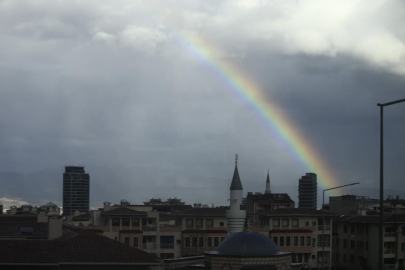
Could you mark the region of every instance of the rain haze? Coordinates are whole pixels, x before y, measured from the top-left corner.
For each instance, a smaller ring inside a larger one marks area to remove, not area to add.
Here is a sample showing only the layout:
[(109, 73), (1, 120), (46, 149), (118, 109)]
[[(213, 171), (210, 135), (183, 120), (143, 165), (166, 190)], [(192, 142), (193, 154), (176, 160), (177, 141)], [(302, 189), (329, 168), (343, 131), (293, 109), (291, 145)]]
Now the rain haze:
[[(52, 201), (62, 206), (62, 174), (66, 165), (83, 165), (91, 178), (90, 206), (97, 209), (105, 200), (116, 204), (123, 198), (136, 205), (153, 198), (180, 198), (188, 204), (228, 205), (227, 199), (233, 171), (235, 153), (239, 154), (238, 167), (244, 191), (264, 192), (267, 169), (270, 173), (272, 192), (288, 193), (297, 205), (298, 179), (307, 172), (328, 171), (334, 180), (318, 179), (319, 191), (335, 184), (362, 183), (355, 188), (340, 190), (338, 194), (350, 193), (378, 198), (379, 170), (379, 108), (377, 104), (405, 98), (405, 5), (403, 1), (252, 1), (32, 1), (1, 0), (0, 7), (0, 202), (7, 207), (24, 203), (41, 204)], [(405, 103), (385, 108), (385, 176), (386, 194), (405, 196)], [(308, 155), (294, 151), (296, 145), (282, 135), (284, 123), (276, 123), (274, 115), (264, 118), (257, 102), (271, 109), (276, 108), (305, 144), (324, 163), (322, 168), (308, 166)], [(231, 83), (241, 79), (230, 73), (221, 73), (220, 62), (236, 69), (259, 90), (261, 99), (251, 101), (245, 96), (252, 90), (245, 87), (239, 95)], [(191, 36), (203, 41), (204, 46), (191, 42)], [(207, 50), (211, 51), (210, 58), (200, 53)]]

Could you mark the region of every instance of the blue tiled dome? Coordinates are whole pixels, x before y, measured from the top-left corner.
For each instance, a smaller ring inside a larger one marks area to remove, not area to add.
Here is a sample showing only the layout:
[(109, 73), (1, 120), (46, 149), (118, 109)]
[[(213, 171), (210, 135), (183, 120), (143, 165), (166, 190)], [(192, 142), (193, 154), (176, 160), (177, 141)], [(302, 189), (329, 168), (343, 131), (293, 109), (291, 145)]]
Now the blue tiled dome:
[(227, 255), (246, 256), (265, 256), (274, 255), (278, 253), (279, 249), (273, 241), (264, 235), (256, 232), (247, 232), (239, 232), (232, 235), (225, 239), (217, 249), (217, 254)]

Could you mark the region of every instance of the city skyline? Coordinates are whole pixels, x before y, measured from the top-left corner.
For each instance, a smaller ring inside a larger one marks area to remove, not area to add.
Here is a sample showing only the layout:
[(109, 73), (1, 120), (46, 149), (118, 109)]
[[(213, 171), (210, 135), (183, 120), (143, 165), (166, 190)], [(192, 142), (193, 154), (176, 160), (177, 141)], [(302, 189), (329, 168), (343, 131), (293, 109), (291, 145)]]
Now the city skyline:
[[(312, 1), (305, 4), (245, 1), (205, 2), (191, 1), (187, 4), (151, 2), (138, 4), (126, 0), (119, 5), (113, 1), (80, 3), (46, 2), (30, 2), (23, 5), (17, 2), (2, 1), (0, 5), (2, 46), (0, 103), (2, 134), (0, 138), (0, 184), (4, 187), (0, 193), (1, 203), (23, 200), (30, 202), (41, 199), (52, 201), (62, 196), (60, 169), (67, 164), (85, 165), (92, 177), (91, 197), (96, 207), (104, 199), (117, 201), (123, 199), (142, 201), (147, 197), (178, 197), (191, 204), (197, 200), (226, 206), (226, 200), (220, 196), (231, 181), (233, 154), (240, 153), (240, 175), (246, 185), (245, 191), (264, 192), (267, 169), (270, 173), (272, 192), (290, 193), (295, 203), (299, 178), (307, 172), (323, 174), (311, 168), (310, 158), (306, 151), (296, 154), (302, 145), (314, 153), (326, 166), (319, 166), (331, 174), (334, 181), (318, 178), (319, 190), (335, 183), (361, 182), (361, 188), (342, 190), (336, 195), (362, 189), (369, 197), (378, 186), (379, 130), (379, 109), (375, 104), (403, 98), (405, 82), (405, 46), (401, 27), (404, 23), (403, 2), (357, 2)], [(405, 173), (405, 104), (385, 109), (386, 159), (385, 190), (396, 190), (403, 198), (401, 186)], [(277, 119), (286, 119), (302, 143), (282, 137), (291, 134)], [(210, 46), (188, 46), (187, 38), (190, 31)], [(43, 190), (33, 190), (28, 179), (37, 179)], [(253, 88), (258, 95), (248, 100)], [(227, 72), (226, 66), (239, 72)], [(237, 93), (237, 83), (243, 91)]]

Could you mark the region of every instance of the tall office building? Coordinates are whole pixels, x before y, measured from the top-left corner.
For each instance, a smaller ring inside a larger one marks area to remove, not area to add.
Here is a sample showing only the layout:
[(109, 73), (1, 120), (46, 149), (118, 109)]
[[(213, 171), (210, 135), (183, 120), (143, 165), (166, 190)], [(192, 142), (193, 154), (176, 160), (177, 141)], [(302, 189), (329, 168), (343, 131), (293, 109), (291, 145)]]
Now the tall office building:
[(299, 195), (298, 197), (299, 201), (298, 208), (309, 208), (316, 209), (317, 207), (317, 175), (314, 173), (306, 173), (306, 175), (301, 177), (301, 179), (299, 179), (299, 189), (298, 187)]
[(75, 210), (84, 211), (89, 211), (89, 202), (90, 180), (89, 173), (85, 173), (84, 166), (65, 166), (65, 172), (63, 175), (63, 215), (69, 215), (73, 214)]

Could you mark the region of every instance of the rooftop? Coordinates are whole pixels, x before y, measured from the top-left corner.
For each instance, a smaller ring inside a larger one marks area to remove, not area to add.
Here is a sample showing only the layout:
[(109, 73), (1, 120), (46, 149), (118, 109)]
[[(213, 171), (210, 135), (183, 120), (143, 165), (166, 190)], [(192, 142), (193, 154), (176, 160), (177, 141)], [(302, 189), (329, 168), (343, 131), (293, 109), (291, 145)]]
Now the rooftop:
[(120, 216), (125, 215), (123, 216), (135, 215), (137, 216), (142, 215), (144, 216), (148, 215), (144, 212), (138, 211), (123, 207), (118, 207), (120, 208), (115, 208), (111, 210), (102, 212), (103, 215), (112, 216), (117, 215), (115, 216)]
[(283, 209), (279, 209), (269, 210), (260, 213), (260, 215), (265, 216), (318, 216), (320, 217), (324, 215), (326, 217), (337, 216), (336, 214), (325, 211), (315, 209), (305, 208), (287, 208)]
[(224, 207), (222, 208), (193, 208), (189, 210), (183, 211), (180, 213), (179, 213), (175, 215), (182, 216), (212, 216), (225, 217), (226, 215), (226, 210), (230, 209), (228, 208), (230, 207)]
[(112, 264), (120, 264), (124, 263), (131, 264), (149, 263), (152, 265), (157, 264), (155, 255), (150, 254), (141, 250), (96, 234), (95, 233), (66, 226), (63, 226), (63, 236), (55, 240), (2, 240), (0, 247), (0, 265), (13, 263), (26, 264), (49, 264), (58, 265), (63, 264), (67, 265), (72, 264), (101, 264), (105, 263)]

